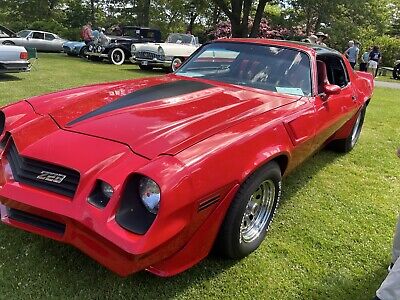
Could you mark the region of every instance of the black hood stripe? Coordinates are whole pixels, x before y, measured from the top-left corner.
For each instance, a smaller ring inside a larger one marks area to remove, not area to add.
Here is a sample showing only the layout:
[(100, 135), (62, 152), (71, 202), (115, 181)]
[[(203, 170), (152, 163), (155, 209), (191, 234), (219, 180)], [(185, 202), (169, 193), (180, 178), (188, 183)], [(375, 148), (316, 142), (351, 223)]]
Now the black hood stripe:
[(119, 109), (129, 107), (131, 106), (165, 98), (175, 97), (207, 89), (213, 87), (212, 85), (196, 81), (181, 80), (172, 82), (160, 84), (158, 85), (142, 89), (126, 95), (116, 100), (111, 103), (96, 109), (68, 123), (67, 126), (71, 126), (77, 123), (90, 118)]

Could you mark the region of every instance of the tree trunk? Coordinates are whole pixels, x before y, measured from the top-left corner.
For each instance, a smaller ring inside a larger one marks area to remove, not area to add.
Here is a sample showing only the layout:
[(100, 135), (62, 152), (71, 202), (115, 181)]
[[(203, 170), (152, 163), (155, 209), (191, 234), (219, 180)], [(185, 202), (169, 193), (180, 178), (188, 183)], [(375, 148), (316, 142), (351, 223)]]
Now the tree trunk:
[(250, 34), (250, 37), (254, 38), (258, 36), (261, 19), (262, 19), (265, 7), (268, 1), (269, 2), (272, 0), (260, 0), (258, 5), (257, 8), (253, 24)]
[(150, 0), (143, 0), (142, 17), (142, 26), (148, 27), (149, 26), (149, 22), (150, 6)]
[(91, 0), (90, 2), (91, 16), (91, 21), (94, 25), (95, 21), (95, 0)]

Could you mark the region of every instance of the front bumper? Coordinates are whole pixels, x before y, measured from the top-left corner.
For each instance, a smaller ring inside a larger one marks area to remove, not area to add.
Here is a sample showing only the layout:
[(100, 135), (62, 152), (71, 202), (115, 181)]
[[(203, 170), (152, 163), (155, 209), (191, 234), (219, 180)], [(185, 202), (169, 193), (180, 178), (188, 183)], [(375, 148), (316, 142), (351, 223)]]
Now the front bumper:
[[(148, 160), (135, 155), (124, 145), (109, 141), (60, 130), (50, 120), (44, 119), (37, 142), (32, 137), (32, 132), (25, 130), (13, 133), (12, 137), (22, 156), (30, 157), (47, 157), (44, 161), (61, 166), (65, 165), (80, 172), (81, 178), (75, 196), (71, 198), (30, 185), (19, 182), (14, 179), (13, 172), (6, 154), (10, 146), (10, 140), (4, 150), (0, 150), (0, 201), (1, 221), (5, 224), (69, 244), (74, 246), (115, 273), (124, 276), (147, 268), (169, 257), (179, 250), (188, 241), (181, 235), (188, 223), (180, 218), (167, 224), (163, 222), (155, 224), (145, 235), (135, 234), (124, 229), (115, 221), (115, 214), (119, 207), (120, 200), (124, 192), (123, 182), (132, 171), (147, 166)], [(101, 210), (87, 201), (97, 179), (104, 180), (114, 187), (114, 194), (107, 206)], [(67, 139), (70, 145), (87, 145), (84, 147), (64, 147)], [(104, 163), (107, 159), (112, 167), (105, 168)], [(42, 147), (49, 144), (53, 147)], [(31, 136), (29, 142), (26, 136)], [(83, 158), (78, 161), (76, 157)], [(96, 165), (96, 161), (101, 163)]]
[(0, 73), (9, 73), (26, 72), (30, 71), (30, 63), (27, 61), (0, 61)]
[(130, 60), (133, 64), (147, 66), (156, 67), (167, 68), (171, 67), (172, 61), (166, 60), (159, 60), (155, 58), (150, 60), (146, 59), (136, 58), (131, 57)]

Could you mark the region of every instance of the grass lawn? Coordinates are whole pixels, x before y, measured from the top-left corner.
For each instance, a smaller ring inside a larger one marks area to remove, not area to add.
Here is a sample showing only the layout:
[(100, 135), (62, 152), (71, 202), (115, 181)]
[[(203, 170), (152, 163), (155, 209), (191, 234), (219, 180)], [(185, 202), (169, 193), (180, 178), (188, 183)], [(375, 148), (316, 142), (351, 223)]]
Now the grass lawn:
[(394, 79), (390, 73), (389, 73), (385, 76), (379, 76), (375, 78), (375, 80), (380, 81), (387, 82), (391, 82), (400, 83), (400, 80), (398, 80)]
[[(124, 278), (119, 278), (72, 247), (15, 229), (0, 225), (0, 298), (9, 299), (52, 298), (97, 299), (204, 299), (208, 298), (251, 299), (321, 299), (342, 300), (371, 299), (386, 274), (386, 267), (390, 261), (391, 239), (400, 201), (400, 161), (395, 154), (396, 148), (400, 146), (399, 118), (400, 114), (399, 96), (400, 90), (377, 88), (367, 112), (364, 129), (358, 144), (352, 152), (346, 155), (341, 155), (328, 151), (318, 153), (284, 181), (282, 202), (267, 238), (258, 251), (240, 261), (229, 261), (211, 256), (193, 268), (173, 278), (163, 279), (143, 272)], [(154, 74), (140, 71), (133, 65), (116, 66), (88, 62), (58, 54), (41, 55), (35, 69), (30, 74), (20, 74), (13, 76), (0, 76), (0, 99), (4, 104), (22, 98), (84, 84), (137, 77)]]

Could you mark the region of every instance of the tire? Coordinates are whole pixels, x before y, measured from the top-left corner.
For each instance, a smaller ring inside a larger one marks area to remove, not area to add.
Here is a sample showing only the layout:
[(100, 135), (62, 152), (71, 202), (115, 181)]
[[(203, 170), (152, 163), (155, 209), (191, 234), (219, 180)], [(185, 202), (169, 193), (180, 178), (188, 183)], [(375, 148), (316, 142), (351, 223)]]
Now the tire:
[(154, 68), (152, 66), (146, 65), (139, 65), (139, 68), (142, 70), (146, 71), (150, 71)]
[(111, 50), (108, 55), (109, 61), (111, 63), (115, 65), (121, 65), (124, 63), (125, 59), (125, 52), (120, 48), (115, 48)]
[[(276, 162), (272, 161), (259, 169), (248, 178), (242, 185), (238, 191), (230, 206), (220, 229), (216, 242), (216, 249), (219, 253), (228, 258), (237, 259), (243, 258), (256, 250), (264, 239), (271, 223), (280, 199), (281, 191), (281, 170), (279, 166)], [(258, 229), (256, 225), (259, 225)], [(263, 203), (263, 205), (258, 204)]]
[(362, 128), (364, 121), (366, 110), (366, 106), (364, 105), (359, 112), (357, 118), (349, 135), (346, 139), (338, 140), (333, 141), (330, 146), (334, 150), (338, 152), (346, 153), (351, 151), (354, 148), (357, 143), (361, 133)]
[(87, 58), (88, 57), (87, 52), (88, 52), (88, 48), (87, 46), (83, 46), (80, 51), (79, 54), (79, 56), (83, 58)]
[(171, 72), (175, 72), (180, 66), (184, 61), (184, 59), (180, 57), (174, 57), (172, 61), (171, 66), (169, 71)]
[(15, 45), (15, 43), (11, 41), (5, 41), (1, 44), (6, 45)]
[(400, 64), (398, 64), (394, 67), (393, 72), (392, 74), (394, 79), (400, 79)]

